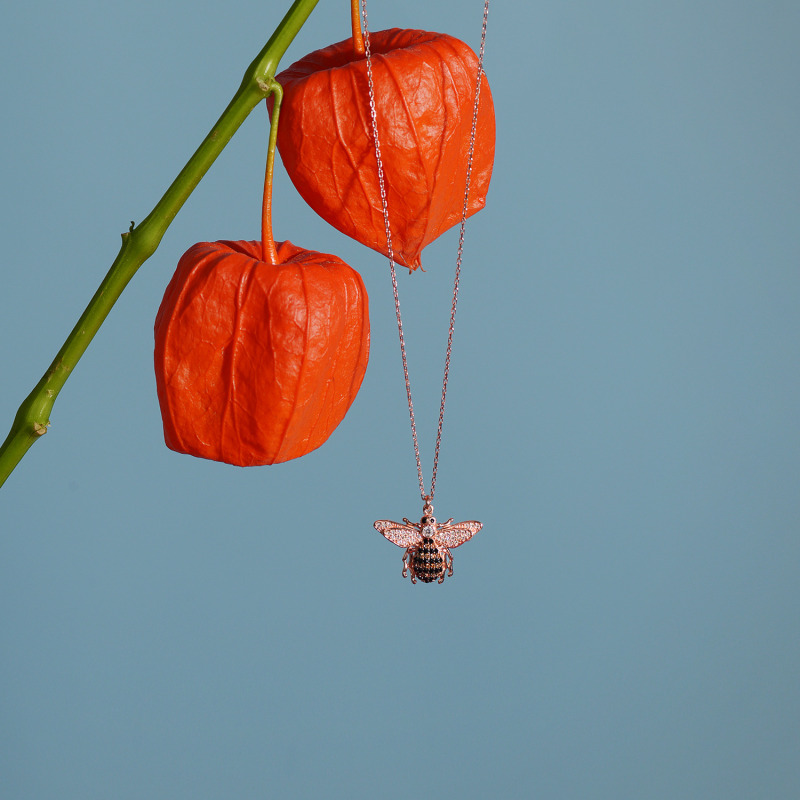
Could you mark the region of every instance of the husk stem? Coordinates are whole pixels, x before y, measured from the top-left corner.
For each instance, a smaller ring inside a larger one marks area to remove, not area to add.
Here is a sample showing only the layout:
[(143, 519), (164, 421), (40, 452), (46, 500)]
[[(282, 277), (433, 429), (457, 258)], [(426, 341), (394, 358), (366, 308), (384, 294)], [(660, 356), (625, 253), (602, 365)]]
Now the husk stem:
[(361, 18), (360, 0), (350, 0), (351, 4), (351, 17), (352, 35), (354, 50), (357, 55), (365, 56), (365, 46), (363, 36)]
[(0, 487), (4, 483), (28, 450), (47, 430), (53, 405), (64, 384), (124, 289), (138, 269), (155, 251), (175, 216), (250, 112), (271, 93), (278, 63), (319, 0), (295, 0), (260, 53), (248, 67), (238, 90), (214, 126), (151, 212), (139, 225), (122, 234), (121, 248), (104, 279), (43, 377), (19, 407), (10, 431), (0, 449)]
[(278, 265), (278, 256), (273, 235), (272, 222), (272, 193), (274, 169), (274, 160), (277, 138), (280, 108), (283, 95), (282, 87), (277, 81), (273, 80), (270, 88), (273, 98), (273, 108), (270, 123), (270, 131), (266, 164), (262, 209), (262, 262)]

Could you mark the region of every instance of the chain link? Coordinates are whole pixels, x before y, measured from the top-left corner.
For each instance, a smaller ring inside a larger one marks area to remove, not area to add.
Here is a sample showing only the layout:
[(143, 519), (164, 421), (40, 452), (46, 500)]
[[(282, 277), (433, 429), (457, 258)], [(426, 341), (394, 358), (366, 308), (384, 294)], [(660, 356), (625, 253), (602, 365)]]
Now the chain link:
[(469, 143), (464, 199), (462, 211), (446, 352), (440, 405), (432, 471), (430, 492), (426, 494), (420, 454), (412, 396), (393, 249), (384, 172), (378, 131), (370, 38), (367, 13), (367, 0), (361, 0), (364, 40), (368, 82), (370, 116), (377, 164), (379, 185), (393, 292), (412, 436), (421, 498), (426, 505), (431, 505), (435, 492), (451, 358), (464, 245), (470, 186), (472, 172), (482, 79), (489, 6), (489, 0), (484, 0), (484, 6), (472, 122)]

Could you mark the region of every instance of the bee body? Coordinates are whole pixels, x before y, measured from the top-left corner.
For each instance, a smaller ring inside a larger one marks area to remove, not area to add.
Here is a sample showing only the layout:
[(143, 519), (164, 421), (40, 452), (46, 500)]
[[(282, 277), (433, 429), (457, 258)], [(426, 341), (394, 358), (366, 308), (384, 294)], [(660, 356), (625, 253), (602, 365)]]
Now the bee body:
[(445, 558), (440, 551), (433, 538), (423, 537), (421, 544), (413, 553), (410, 562), (412, 573), (416, 578), (427, 584), (444, 577), (445, 565)]

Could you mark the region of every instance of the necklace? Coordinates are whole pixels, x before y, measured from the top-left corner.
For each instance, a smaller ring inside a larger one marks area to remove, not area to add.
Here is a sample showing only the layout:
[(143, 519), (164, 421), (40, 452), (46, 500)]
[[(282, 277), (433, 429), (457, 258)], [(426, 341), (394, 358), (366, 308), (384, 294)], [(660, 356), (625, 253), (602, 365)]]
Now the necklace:
[(385, 184), (378, 129), (367, 13), (367, 0), (361, 0), (363, 23), (363, 31), (369, 92), (370, 117), (378, 171), (378, 178), (391, 276), (413, 445), (415, 455), (423, 512), (419, 523), (414, 523), (405, 517), (402, 524), (385, 519), (376, 521), (373, 526), (388, 540), (405, 549), (402, 574), (404, 578), (410, 573), (412, 584), (418, 579), (426, 583), (444, 581), (445, 575), (453, 576), (453, 560), (451, 550), (465, 542), (481, 530), (483, 524), (474, 520), (453, 524), (453, 517), (443, 523), (437, 522), (433, 514), (433, 498), (435, 493), (458, 297), (479, 106), (489, 6), (489, 0), (484, 0), (483, 17), (471, 131), (470, 135), (463, 207), (462, 211), (440, 405), (431, 479), (430, 491), (426, 492), (419, 448), (393, 250)]

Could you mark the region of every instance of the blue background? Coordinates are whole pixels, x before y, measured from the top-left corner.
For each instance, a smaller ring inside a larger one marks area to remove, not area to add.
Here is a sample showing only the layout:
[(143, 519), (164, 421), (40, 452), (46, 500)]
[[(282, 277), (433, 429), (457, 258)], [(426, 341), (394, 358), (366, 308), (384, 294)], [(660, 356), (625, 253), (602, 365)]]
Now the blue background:
[[(329, 228), (301, 203), (280, 167), (276, 188), (275, 236), (339, 255), (362, 272), (371, 298), (372, 356), (364, 385), (349, 415), (323, 448), (293, 463), (245, 470), (180, 456), (164, 447), (152, 367), (152, 323), (180, 253), (197, 240), (257, 238), (268, 120), (263, 107), (252, 114), (181, 212), (154, 257), (136, 275), (56, 402), (49, 434), (31, 450), (0, 492), (0, 794), (9, 799), (499, 797), (729, 800), (800, 797), (800, 323), (799, 5), (795, 0), (529, 3), (519, 0), (491, 6), (486, 64), (498, 115), (497, 158), (488, 205), (469, 225), (436, 505), (438, 516), (481, 519), (485, 530), (457, 552), (455, 575), (442, 586), (414, 586), (400, 578), (401, 552), (371, 529), (374, 518), (419, 517), (420, 509), (386, 261)], [(120, 233), (147, 214), (226, 104), (289, 2), (104, 1), (71, 3), (28, 2), (6, 7), (2, 32), (2, 289), (0, 293), (0, 417), (6, 425), (47, 366), (117, 253)], [(424, 252), (426, 272), (399, 276), (425, 471), (429, 475), (457, 238), (453, 231)], [(370, 2), (371, 28), (417, 27), (450, 32), (478, 48), (481, 2)], [(282, 64), (348, 35), (347, 3), (322, 0)]]

